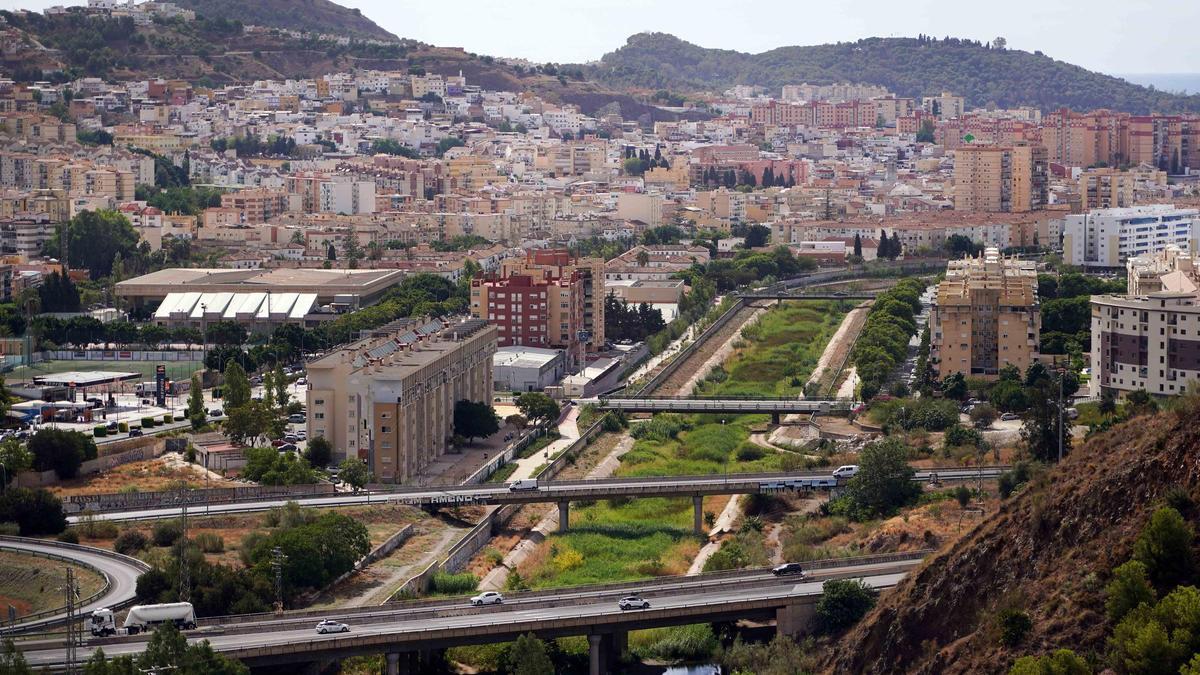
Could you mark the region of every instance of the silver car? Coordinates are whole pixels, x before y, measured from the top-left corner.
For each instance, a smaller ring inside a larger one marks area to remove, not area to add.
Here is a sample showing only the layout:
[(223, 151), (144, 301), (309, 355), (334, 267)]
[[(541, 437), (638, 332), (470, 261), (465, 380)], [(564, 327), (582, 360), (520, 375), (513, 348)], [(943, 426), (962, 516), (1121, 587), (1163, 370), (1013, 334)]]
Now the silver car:
[(347, 624), (331, 620), (323, 620), (316, 625), (316, 632), (320, 634), (349, 632), (350, 628)]
[(638, 596), (629, 596), (621, 599), (618, 604), (621, 610), (646, 609), (650, 609), (650, 603), (646, 600)]

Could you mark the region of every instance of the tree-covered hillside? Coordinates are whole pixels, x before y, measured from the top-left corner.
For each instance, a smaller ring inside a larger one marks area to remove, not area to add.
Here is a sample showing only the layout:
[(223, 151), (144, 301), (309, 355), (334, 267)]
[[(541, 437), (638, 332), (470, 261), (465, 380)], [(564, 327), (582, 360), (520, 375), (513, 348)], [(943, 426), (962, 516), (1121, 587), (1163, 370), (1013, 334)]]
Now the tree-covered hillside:
[(784, 47), (757, 54), (703, 48), (662, 32), (632, 35), (625, 46), (604, 56), (599, 64), (592, 66), (588, 74), (608, 84), (658, 89), (691, 90), (722, 90), (734, 84), (760, 85), (775, 90), (786, 84), (848, 82), (882, 85), (902, 96), (923, 96), (948, 91), (965, 96), (969, 105), (1036, 106), (1045, 110), (1063, 106), (1083, 110), (1103, 107), (1136, 113), (1188, 111), (1200, 111), (1200, 96), (1181, 96), (1151, 89), (1050, 58), (1040, 53), (992, 47), (980, 42), (950, 38), (870, 38), (850, 43)]
[(243, 0), (174, 0), (175, 4), (207, 16), (237, 20), (243, 23), (317, 33), (384, 40), (398, 40), (395, 35), (382, 28), (361, 13), (359, 9), (344, 7), (328, 0), (254, 0), (250, 2)]

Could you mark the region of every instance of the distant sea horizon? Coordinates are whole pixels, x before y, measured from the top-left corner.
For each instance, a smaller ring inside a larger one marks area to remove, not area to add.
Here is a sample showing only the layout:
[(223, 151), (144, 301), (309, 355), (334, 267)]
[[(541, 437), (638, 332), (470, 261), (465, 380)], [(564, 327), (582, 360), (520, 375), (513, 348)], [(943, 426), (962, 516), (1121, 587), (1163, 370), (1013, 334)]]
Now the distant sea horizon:
[(1129, 82), (1145, 86), (1153, 86), (1158, 90), (1176, 93), (1195, 94), (1200, 92), (1200, 73), (1127, 73), (1113, 75)]

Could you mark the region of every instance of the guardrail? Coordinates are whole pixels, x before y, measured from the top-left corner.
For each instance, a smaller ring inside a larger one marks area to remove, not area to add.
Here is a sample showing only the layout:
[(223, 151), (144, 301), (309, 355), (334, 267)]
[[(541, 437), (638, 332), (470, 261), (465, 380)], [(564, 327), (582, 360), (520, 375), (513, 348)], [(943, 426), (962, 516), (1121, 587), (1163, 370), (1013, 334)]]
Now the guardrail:
[[(150, 569), (150, 565), (138, 559), (99, 548), (68, 543), (7, 535), (0, 535), (0, 548), (4, 548), (3, 542), (35, 543), (36, 545), (62, 549), (66, 551), (84, 549), (91, 553), (117, 560), (146, 572)], [(80, 561), (65, 554), (59, 555), (25, 549), (11, 549), (27, 555), (66, 562), (89, 569), (101, 575), (105, 579), (101, 589), (79, 602), (80, 607), (90, 604), (104, 596), (112, 586), (112, 580), (106, 572), (89, 564)], [(24, 632), (38, 627), (27, 624), (38, 622), (44, 618), (64, 613), (67, 607), (63, 606), (38, 612), (18, 618), (19, 620), (0, 629), (0, 634), (12, 634)], [(113, 608), (121, 608), (133, 600), (128, 600), (123, 602), (113, 603)]]
[[(612, 582), (571, 586), (535, 591), (525, 591), (512, 596), (516, 601), (562, 595), (597, 594), (606, 592), (627, 593), (631, 586), (650, 585), (666, 587), (700, 585), (706, 582), (723, 581), (760, 575), (770, 572), (769, 567), (706, 573), (697, 575), (673, 575), (626, 582)], [(453, 608), (460, 604), (463, 596), (397, 601), (378, 606), (336, 610), (291, 610), (280, 615), (272, 612), (208, 617), (197, 620), (199, 625), (232, 625), (265, 621), (326, 617), (332, 614), (341, 617), (375, 613), (391, 610)], [(821, 559), (801, 563), (806, 569), (824, 569), (916, 560), (922, 559), (932, 553), (932, 548), (913, 552)], [(427, 573), (439, 563), (435, 562), (425, 569)]]

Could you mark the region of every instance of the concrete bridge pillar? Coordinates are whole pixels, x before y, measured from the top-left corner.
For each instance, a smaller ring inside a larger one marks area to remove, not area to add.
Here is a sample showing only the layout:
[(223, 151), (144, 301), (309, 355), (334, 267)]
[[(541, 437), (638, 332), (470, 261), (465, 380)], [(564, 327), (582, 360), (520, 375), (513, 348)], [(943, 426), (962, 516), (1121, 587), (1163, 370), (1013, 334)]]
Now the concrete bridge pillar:
[(703, 510), (703, 496), (699, 495), (695, 495), (693, 498), (693, 506), (694, 510), (693, 527), (696, 534), (700, 535), (704, 535)]
[(594, 634), (588, 635), (589, 649), (589, 675), (604, 675), (609, 672), (609, 665), (604, 643), (605, 635)]
[(815, 604), (791, 604), (780, 608), (776, 612), (776, 625), (778, 634), (793, 637), (798, 637), (805, 633), (808, 629), (815, 612)]
[(771, 419), (773, 425), (777, 426), (781, 424), (781, 414), (777, 412), (773, 412), (775, 413), (771, 413)]
[(388, 653), (385, 655), (386, 665), (386, 675), (401, 675), (401, 653)]
[(564, 532), (569, 530), (569, 515), (570, 511), (569, 502), (565, 500), (558, 502), (560, 532)]

